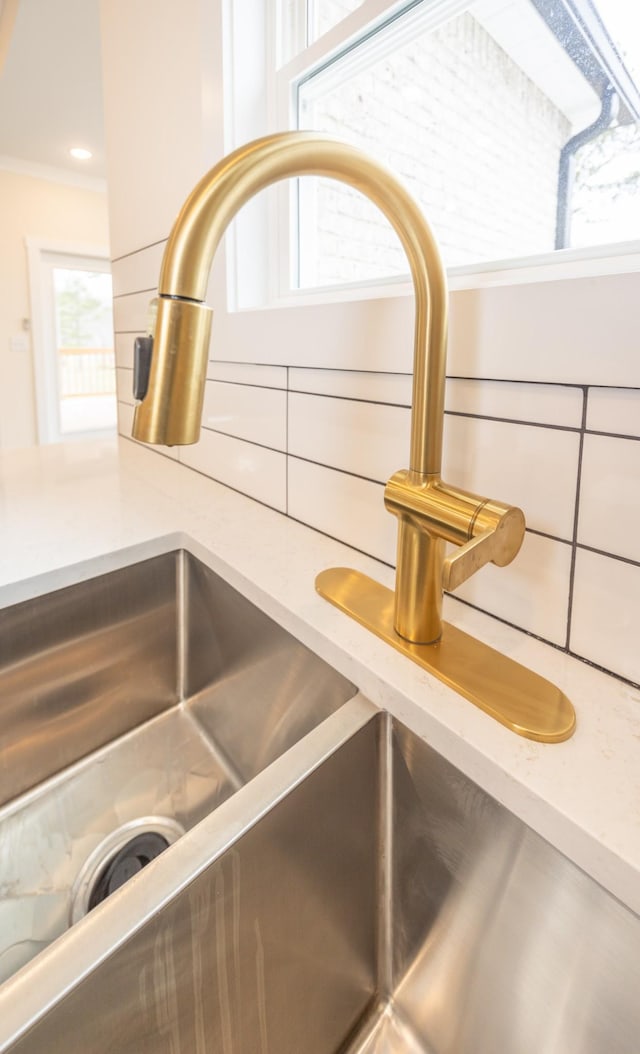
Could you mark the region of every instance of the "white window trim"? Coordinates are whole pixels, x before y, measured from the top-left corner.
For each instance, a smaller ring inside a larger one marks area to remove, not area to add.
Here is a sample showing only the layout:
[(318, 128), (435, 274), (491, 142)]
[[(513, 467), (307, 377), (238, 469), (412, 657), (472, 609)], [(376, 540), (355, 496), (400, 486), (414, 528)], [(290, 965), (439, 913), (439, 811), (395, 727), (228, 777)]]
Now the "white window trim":
[[(226, 70), (226, 146), (230, 149), (260, 135), (293, 127), (297, 83), (344, 51), (347, 46), (403, 9), (407, 3), (391, 3), (387, 0), (367, 0), (340, 23), (279, 68), (273, 78), (267, 76), (267, 68), (276, 68), (282, 50), (275, 33), (278, 0), (226, 0), (226, 19), (231, 58)], [(291, 276), (297, 267), (291, 235), (297, 203), (290, 184), (283, 183), (268, 195), (256, 197), (234, 224), (227, 238), (227, 277), (230, 310), (236, 310), (395, 296), (411, 290), (408, 276), (300, 290), (292, 287)], [(558, 251), (451, 268), (447, 272), (451, 290), (460, 290), (627, 273), (640, 270), (640, 239), (627, 242)], [(407, 13), (392, 33), (411, 36), (417, 23), (434, 26), (467, 6), (468, 0), (438, 0), (431, 9)], [(301, 0), (294, 0), (299, 14), (295, 28), (298, 43), (307, 35)], [(272, 85), (273, 91), (262, 92), (263, 107), (247, 106), (247, 92), (254, 101), (259, 83)], [(241, 6), (242, 34), (233, 33), (233, 25), (239, 21), (238, 2)], [(251, 274), (245, 274), (245, 260), (252, 260)], [(236, 261), (243, 259), (243, 272), (241, 281)]]
[[(544, 254), (490, 262), (485, 265), (471, 265), (448, 268), (447, 282), (450, 292), (487, 288), (640, 272), (640, 241), (631, 241), (581, 249), (558, 250)], [(289, 306), (319, 303), (337, 303), (357, 299), (374, 299), (414, 294), (409, 273), (382, 281), (374, 279), (331, 286), (320, 286), (313, 288), (293, 289), (287, 294), (282, 294), (272, 306)]]

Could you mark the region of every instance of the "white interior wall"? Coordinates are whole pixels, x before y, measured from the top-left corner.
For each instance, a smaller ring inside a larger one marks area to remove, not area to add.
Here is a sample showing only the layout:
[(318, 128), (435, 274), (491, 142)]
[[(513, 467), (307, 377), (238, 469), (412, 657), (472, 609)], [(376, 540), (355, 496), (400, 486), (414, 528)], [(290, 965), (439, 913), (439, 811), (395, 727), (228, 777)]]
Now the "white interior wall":
[(116, 259), (165, 238), (186, 194), (222, 152), (222, 104), (221, 81), (215, 64), (221, 61), (220, 31), (215, 24), (213, 6), (203, 0), (159, 0), (151, 6), (144, 0), (111, 0), (101, 4), (101, 29), (103, 52), (103, 83), (112, 258)]
[[(23, 329), (23, 319), (31, 319), (25, 237), (41, 241), (108, 246), (107, 198), (105, 193), (54, 182), (13, 171), (0, 169), (0, 229), (2, 236), (0, 247), (0, 447), (27, 447), (37, 442), (35, 397), (31, 334)], [(13, 338), (24, 335), (28, 338), (25, 347), (17, 348)]]

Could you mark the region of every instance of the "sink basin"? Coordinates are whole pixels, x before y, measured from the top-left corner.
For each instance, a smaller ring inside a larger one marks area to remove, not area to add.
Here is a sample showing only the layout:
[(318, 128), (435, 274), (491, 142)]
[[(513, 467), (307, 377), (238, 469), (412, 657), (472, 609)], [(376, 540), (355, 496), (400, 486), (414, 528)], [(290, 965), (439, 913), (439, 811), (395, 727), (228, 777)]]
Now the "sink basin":
[(168, 553), (0, 610), (0, 981), (4, 981), (163, 848), (191, 828), (355, 694), (355, 688), (188, 552)]
[(125, 1054), (192, 1052), (231, 1054), (587, 1054), (628, 1054), (637, 1049), (640, 1032), (640, 920), (568, 860), (399, 723), (356, 696), (240, 790), (128, 884), (0, 990), (0, 1050), (22, 1054), (65, 1054), (70, 1050)]

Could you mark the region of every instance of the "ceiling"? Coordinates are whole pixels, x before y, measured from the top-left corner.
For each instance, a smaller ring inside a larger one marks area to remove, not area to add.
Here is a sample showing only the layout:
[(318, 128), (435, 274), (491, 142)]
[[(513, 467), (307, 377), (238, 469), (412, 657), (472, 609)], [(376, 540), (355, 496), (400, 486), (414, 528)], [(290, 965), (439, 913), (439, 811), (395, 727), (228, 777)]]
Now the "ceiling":
[[(24, 162), (52, 167), (67, 174), (102, 179), (106, 176), (102, 98), (99, 16), (99, 0), (0, 0), (0, 163)], [(84, 146), (93, 152), (92, 160), (83, 162), (74, 160), (68, 153), (71, 146)]]

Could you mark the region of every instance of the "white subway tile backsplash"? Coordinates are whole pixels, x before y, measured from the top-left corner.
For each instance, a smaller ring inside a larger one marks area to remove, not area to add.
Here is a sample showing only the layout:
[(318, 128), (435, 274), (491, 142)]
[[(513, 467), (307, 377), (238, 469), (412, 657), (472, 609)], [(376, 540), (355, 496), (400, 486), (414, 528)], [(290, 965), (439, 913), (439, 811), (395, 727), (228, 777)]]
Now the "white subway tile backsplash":
[(640, 651), (638, 644), (640, 637), (639, 623), (640, 615), (640, 567), (609, 557), (579, 549), (577, 553), (574, 587), (570, 644), (571, 651), (606, 669), (635, 683), (640, 683)]
[(120, 403), (125, 403), (133, 406), (135, 401), (133, 397), (132, 384), (133, 386), (133, 370), (125, 368), (116, 368), (116, 380), (117, 398)]
[(587, 434), (584, 440), (578, 530), (578, 540), (580, 544), (640, 562), (640, 441)]
[[(460, 378), (447, 378), (445, 393), (445, 407), (448, 412), (543, 424), (576, 429), (581, 427), (583, 408), (583, 389), (573, 386), (533, 384), (519, 382), (489, 381)], [(294, 367), (290, 372), (290, 389), (294, 391), (410, 407), (412, 395), (412, 376), (408, 374), (307, 369)]]
[(289, 499), (288, 510), (290, 516), (370, 555), (388, 563), (395, 563), (397, 520), (383, 507), (383, 485), (354, 477), (347, 474), (289, 457), (288, 462)]
[(150, 296), (154, 295), (157, 288), (161, 262), (166, 242), (163, 241), (149, 247), (112, 261), (113, 296), (117, 297), (123, 294), (128, 294), (144, 290), (151, 290)]
[(461, 290), (451, 294), (451, 315), (448, 367), (450, 375), (585, 385), (640, 386), (640, 361), (635, 327), (628, 322), (637, 310), (637, 273), (602, 276), (596, 281), (588, 277), (543, 282), (536, 278), (528, 283)]
[(210, 380), (286, 390), (287, 384), (287, 367), (242, 363), (231, 363), (214, 360), (209, 363), (208, 376)]
[(181, 447), (179, 458), (182, 463), (265, 504), (282, 512), (286, 511), (286, 458), (284, 454), (238, 439), (203, 429), (198, 444)]
[(118, 402), (118, 433), (128, 438), (131, 438), (131, 431), (133, 420), (133, 406), (132, 406)]
[(518, 555), (510, 565), (500, 568), (490, 564), (486, 566), (460, 587), (453, 595), (559, 646), (564, 646), (566, 642), (571, 570), (571, 545), (528, 532)]
[(114, 329), (116, 333), (146, 333), (149, 315), (149, 305), (154, 294), (147, 292), (140, 292), (115, 298), (113, 303), (114, 321)]
[(202, 422), (204, 427), (228, 434), (258, 444), (282, 451), (286, 450), (286, 391), (211, 381), (206, 382)]
[[(448, 416), (445, 423), (444, 477), (464, 489), (523, 507), (529, 526), (536, 530), (567, 540), (572, 538), (578, 465), (579, 435), (573, 432), (471, 418)], [(293, 455), (384, 483), (394, 471), (408, 466), (410, 415), (406, 408), (292, 393), (289, 397), (289, 452)]]
[(565, 427), (580, 428), (583, 410), (583, 390), (577, 387), (468, 379), (449, 378), (446, 383), (445, 398), (445, 409), (451, 412)]
[[(115, 357), (117, 367), (133, 369), (134, 359), (133, 348), (134, 350), (134, 342), (136, 334), (127, 333), (115, 334), (114, 343)], [(142, 329), (139, 335), (143, 335)]]
[(563, 430), (447, 415), (445, 419), (443, 477), (460, 488), (522, 508), (530, 528), (569, 541), (573, 534), (579, 451), (579, 434)]
[(587, 430), (636, 437), (640, 437), (640, 389), (602, 388), (589, 388), (587, 410)]
[[(128, 403), (118, 402), (118, 433), (128, 439), (132, 439), (131, 433), (132, 429), (134, 412), (134, 406)], [(178, 447), (156, 446), (150, 448), (175, 460), (178, 460)]]
[(410, 413), (407, 408), (310, 395), (289, 393), (289, 452), (293, 455), (382, 482), (397, 470), (408, 466)]
[(408, 374), (326, 370), (297, 368), (290, 368), (290, 391), (330, 396), (355, 400), (385, 403), (401, 406), (410, 406), (412, 395), (412, 376)]

